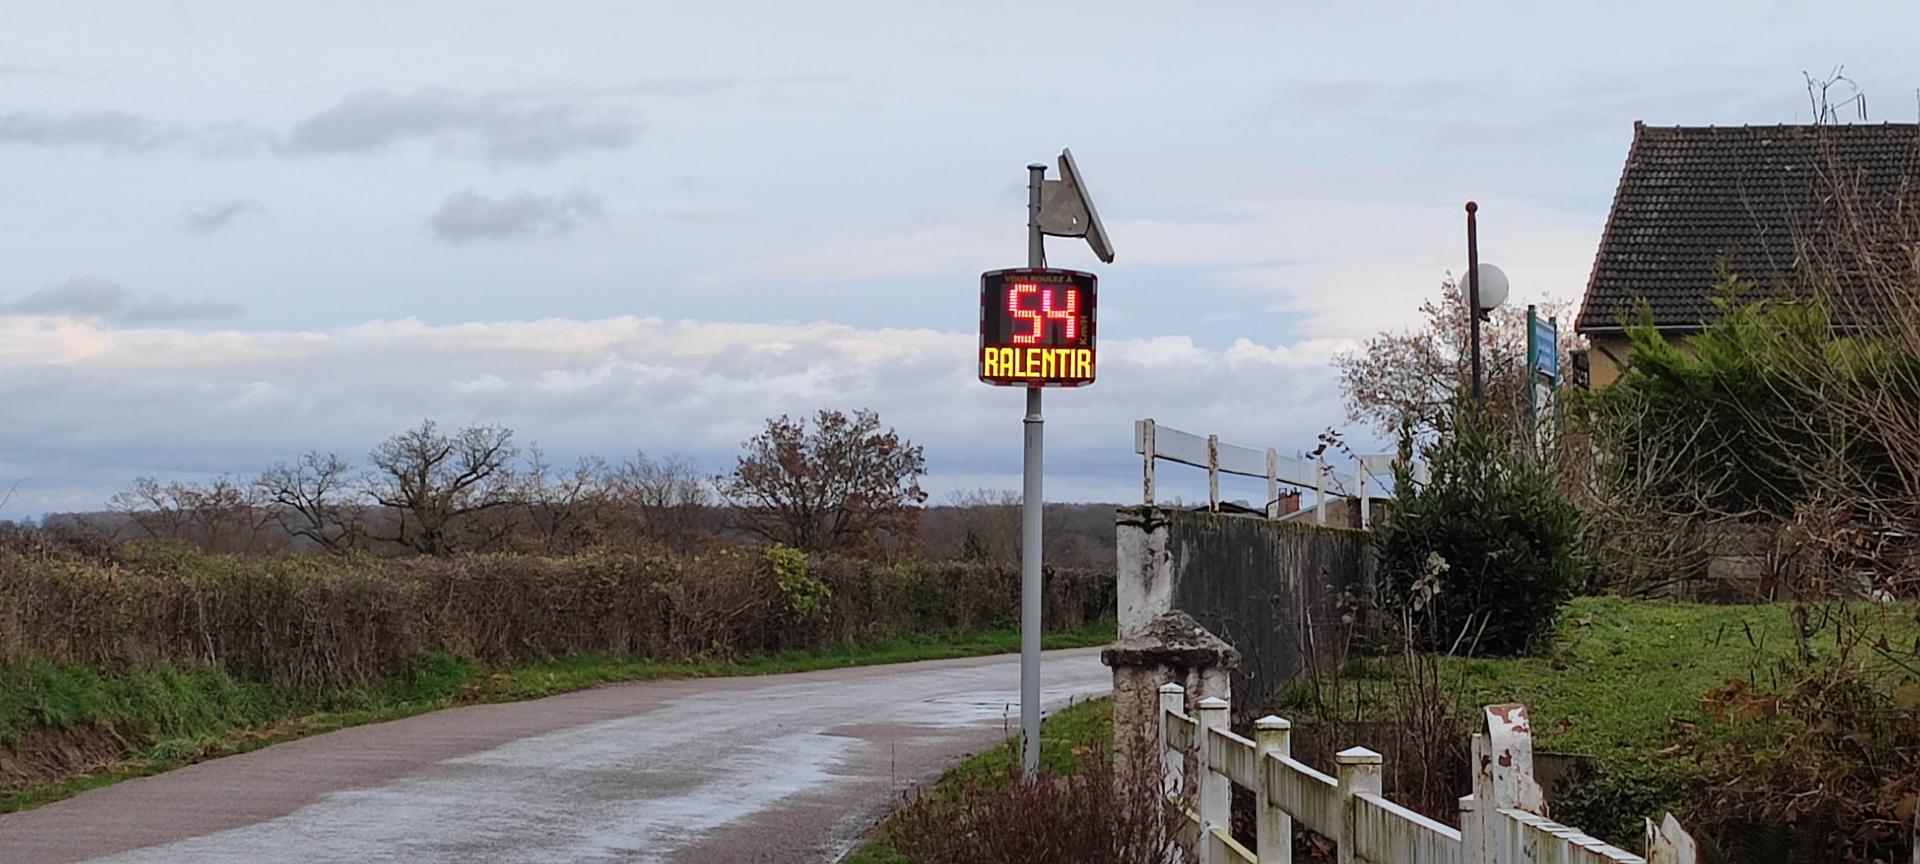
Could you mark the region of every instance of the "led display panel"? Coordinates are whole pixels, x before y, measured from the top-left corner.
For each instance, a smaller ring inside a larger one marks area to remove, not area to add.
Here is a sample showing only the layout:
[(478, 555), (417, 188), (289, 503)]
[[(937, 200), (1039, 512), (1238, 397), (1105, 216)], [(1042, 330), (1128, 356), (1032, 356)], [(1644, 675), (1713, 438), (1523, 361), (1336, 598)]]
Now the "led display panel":
[(1060, 269), (1011, 269), (984, 272), (981, 282), (980, 344), (978, 362), (980, 381), (1001, 386), (1083, 386), (1094, 381), (1096, 362), (1096, 277), (1091, 273)]

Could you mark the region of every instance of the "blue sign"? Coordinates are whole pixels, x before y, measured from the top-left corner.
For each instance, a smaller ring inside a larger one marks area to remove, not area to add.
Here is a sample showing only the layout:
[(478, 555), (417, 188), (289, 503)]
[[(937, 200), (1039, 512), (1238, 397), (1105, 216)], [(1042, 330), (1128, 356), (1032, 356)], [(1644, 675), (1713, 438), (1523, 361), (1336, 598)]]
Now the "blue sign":
[(1533, 318), (1532, 321), (1533, 331), (1531, 340), (1534, 354), (1531, 364), (1535, 370), (1552, 378), (1558, 379), (1557, 363), (1558, 357), (1557, 328), (1550, 319)]

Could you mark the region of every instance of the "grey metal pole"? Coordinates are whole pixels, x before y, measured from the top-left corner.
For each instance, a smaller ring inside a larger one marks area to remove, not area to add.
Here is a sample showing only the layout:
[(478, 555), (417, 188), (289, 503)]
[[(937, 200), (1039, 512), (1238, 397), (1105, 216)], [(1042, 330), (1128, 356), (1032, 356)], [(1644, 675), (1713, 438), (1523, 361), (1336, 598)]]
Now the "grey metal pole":
[[(1042, 479), (1044, 435), (1041, 387), (1028, 387), (1024, 423), (1021, 611), (1021, 688), (1022, 772), (1026, 778), (1036, 778), (1040, 760), (1040, 659), (1042, 624), (1042, 510), (1044, 502)], [(1045, 267), (1044, 243), (1039, 221), (1045, 164), (1029, 164), (1028, 265), (1035, 268)]]

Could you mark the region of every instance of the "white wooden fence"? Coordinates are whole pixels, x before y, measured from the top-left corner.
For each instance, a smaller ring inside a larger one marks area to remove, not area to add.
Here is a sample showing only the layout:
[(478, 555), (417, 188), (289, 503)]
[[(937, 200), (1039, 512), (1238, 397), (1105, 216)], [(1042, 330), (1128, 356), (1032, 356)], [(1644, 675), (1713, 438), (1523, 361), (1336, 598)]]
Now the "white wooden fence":
[[(1184, 711), (1185, 691), (1178, 683), (1160, 687), (1160, 739), (1167, 794), (1183, 818), (1179, 842), (1203, 864), (1290, 864), (1294, 821), (1336, 843), (1338, 864), (1650, 864), (1646, 860), (1536, 814), (1543, 809), (1540, 788), (1533, 779), (1530, 729), (1523, 705), (1489, 706), (1485, 731), (1473, 736), (1474, 793), (1460, 800), (1461, 827), (1445, 825), (1387, 800), (1382, 794), (1383, 756), (1360, 746), (1336, 754), (1337, 775), (1331, 777), (1290, 758), (1289, 721), (1272, 715), (1257, 721), (1252, 742), (1228, 730), (1229, 702), (1219, 698), (1201, 699), (1192, 718)], [(1692, 842), (1669, 815), (1658, 829), (1648, 821), (1651, 864), (1695, 864)], [(1235, 841), (1229, 833), (1231, 789), (1236, 786), (1254, 795), (1256, 839), (1252, 850)], [(1190, 772), (1195, 775), (1191, 791), (1184, 785)]]
[(1273, 448), (1258, 449), (1220, 441), (1217, 435), (1202, 436), (1157, 424), (1151, 418), (1135, 421), (1135, 452), (1143, 457), (1143, 499), (1149, 507), (1156, 503), (1156, 461), (1165, 460), (1206, 469), (1209, 475), (1209, 508), (1218, 511), (1220, 503), (1220, 476), (1227, 474), (1267, 480), (1266, 512), (1269, 517), (1281, 516), (1277, 509), (1280, 483), (1316, 491), (1315, 522), (1325, 524), (1327, 505), (1334, 496), (1355, 496), (1360, 501), (1362, 527), (1370, 524), (1371, 494), (1383, 488), (1382, 478), (1390, 477), (1394, 457), (1390, 454), (1356, 456), (1352, 473), (1335, 470), (1322, 456), (1310, 461), (1282, 455)]

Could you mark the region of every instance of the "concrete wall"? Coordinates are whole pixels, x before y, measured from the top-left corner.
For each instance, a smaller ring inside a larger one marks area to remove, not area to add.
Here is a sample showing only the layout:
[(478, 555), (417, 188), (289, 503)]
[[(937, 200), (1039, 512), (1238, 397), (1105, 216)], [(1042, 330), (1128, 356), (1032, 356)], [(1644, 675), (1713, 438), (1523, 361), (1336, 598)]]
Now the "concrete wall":
[(1342, 595), (1371, 596), (1374, 567), (1370, 533), (1277, 522), (1262, 518), (1148, 508), (1126, 508), (1118, 514), (1116, 533), (1118, 560), (1118, 619), (1121, 638), (1135, 634), (1160, 614), (1180, 610), (1240, 651), (1243, 659), (1231, 682), (1236, 708), (1255, 713), (1305, 669), (1310, 651), (1335, 663), (1347, 633)]

